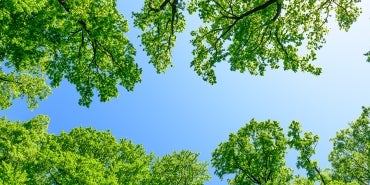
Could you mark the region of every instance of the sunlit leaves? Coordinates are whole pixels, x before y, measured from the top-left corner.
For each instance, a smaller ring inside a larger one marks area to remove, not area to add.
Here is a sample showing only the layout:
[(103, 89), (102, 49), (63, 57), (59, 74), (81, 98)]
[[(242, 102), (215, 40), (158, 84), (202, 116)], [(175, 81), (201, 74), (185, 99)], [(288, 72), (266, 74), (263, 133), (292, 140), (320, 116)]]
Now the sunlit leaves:
[(0, 109), (6, 109), (11, 106), (14, 99), (27, 97), (28, 107), (32, 109), (38, 106), (37, 105), (38, 101), (45, 99), (51, 92), (50, 87), (46, 83), (44, 78), (42, 77), (33, 76), (28, 74), (20, 74), (16, 75), (13, 73), (5, 74), (0, 71)]
[[(249, 184), (253, 185), (258, 184), (288, 184), (311, 185), (319, 183), (324, 184), (345, 184), (346, 181), (356, 185), (355, 181), (343, 179), (335, 179), (331, 170), (327, 169), (322, 170), (318, 166), (318, 162), (311, 159), (316, 152), (315, 147), (318, 141), (318, 136), (310, 132), (306, 132), (302, 133), (301, 127), (298, 122), (294, 121), (290, 124), (287, 134), (283, 131), (278, 122), (269, 120), (260, 122), (253, 119), (243, 127), (239, 129), (237, 133), (230, 133), (228, 141), (221, 143), (212, 154), (212, 166), (215, 167), (215, 174), (222, 179), (226, 175), (233, 175), (231, 179), (228, 179), (229, 184)], [(299, 153), (296, 164), (297, 168), (306, 170), (308, 177), (297, 176), (293, 176), (293, 169), (286, 166), (285, 159), (285, 155), (288, 149), (294, 149)], [(351, 160), (351, 157), (345, 156), (345, 160)]]
[(45, 134), (47, 127), (49, 119), (45, 116), (39, 116), (29, 121), (24, 123), (16, 122), (11, 122), (4, 118), (0, 118), (0, 184), (25, 184), (30, 181), (30, 177), (38, 178), (38, 175), (34, 174), (31, 176), (27, 173), (31, 171), (35, 172), (36, 168), (30, 168), (27, 170), (26, 168), (35, 164), (34, 162), (38, 160), (39, 152), (43, 146), (47, 139)]
[[(133, 13), (134, 25), (144, 32), (139, 36), (145, 50), (158, 73), (165, 72), (168, 67), (173, 65), (171, 57), (178, 33), (184, 32), (185, 26), (185, 8), (190, 14), (197, 13), (204, 24), (192, 32), (193, 57), (191, 64), (197, 74), (212, 84), (216, 83), (216, 75), (214, 69), (217, 63), (228, 61), (232, 71), (248, 72), (253, 75), (263, 75), (268, 68), (307, 72), (317, 75), (321, 74), (321, 68), (314, 66), (311, 62), (316, 59), (316, 52), (323, 46), (328, 30), (327, 24), (330, 16), (335, 15), (340, 28), (347, 30), (362, 11), (357, 5), (360, 0), (318, 0), (255, 0), (251, 1), (221, 0), (145, 0), (141, 11)], [(44, 0), (40, 1), (30, 0), (21, 1), (13, 0), (0, 3), (0, 60), (5, 68), (0, 71), (6, 76), (13, 74), (26, 74), (33, 78), (50, 82), (51, 87), (57, 87), (64, 78), (73, 84), (81, 96), (79, 105), (89, 106), (95, 93), (103, 102), (118, 96), (118, 85), (131, 92), (141, 79), (141, 70), (134, 60), (135, 49), (125, 35), (129, 27), (126, 18), (116, 10), (116, 0)], [(26, 96), (38, 98), (31, 99), (30, 108), (35, 107), (37, 102), (47, 96), (39, 91), (25, 95), (18, 95), (17, 88), (8, 92), (12, 98), (6, 97), (0, 108), (8, 108), (14, 99)], [(45, 92), (50, 90), (40, 81), (37, 89), (45, 88)]]
[[(153, 156), (147, 154), (141, 145), (135, 145), (130, 141), (122, 139), (119, 143), (109, 132), (97, 131), (91, 128), (75, 128), (69, 133), (62, 132), (59, 136), (51, 135), (46, 132), (46, 128), (48, 121), (47, 117), (41, 116), (25, 123), (15, 122), (10, 122), (5, 119), (1, 119), (0, 128), (1, 135), (0, 140), (0, 158), (2, 162), (0, 169), (0, 179), (12, 184), (20, 182), (21, 178), (12, 180), (11, 177), (18, 174), (25, 178), (21, 184), (122, 184), (141, 185), (145, 180), (149, 178), (149, 166)], [(14, 170), (18, 173), (13, 174)]]
[(344, 0), (340, 0), (336, 1), (332, 1), (335, 5), (336, 17), (338, 24), (340, 28), (345, 30), (348, 31), (348, 30), (352, 24), (356, 21), (357, 17), (359, 16), (361, 12), (361, 8), (356, 6), (356, 2), (357, 3), (361, 2), (361, 0), (350, 0), (352, 1)]
[(212, 154), (212, 164), (216, 169), (215, 174), (221, 178), (227, 174), (235, 174), (235, 177), (229, 181), (229, 184), (287, 184), (292, 177), (292, 170), (285, 166), (285, 157), (287, 146), (287, 140), (278, 122), (272, 121), (259, 122), (255, 120), (252, 120), (243, 127), (235, 134), (233, 133), (229, 135), (229, 140), (220, 144)]
[(288, 135), (290, 139), (288, 143), (291, 148), (293, 148), (299, 152), (300, 154), (298, 157), (297, 162), (296, 164), (297, 168), (302, 168), (306, 170), (308, 179), (314, 182), (318, 180), (324, 183), (328, 181), (322, 173), (322, 171), (318, 166), (318, 162), (311, 159), (311, 158), (316, 152), (315, 148), (317, 143), (319, 139), (318, 135), (314, 135), (314, 134), (310, 132), (305, 132), (302, 137), (302, 131), (300, 127), (301, 127), (299, 123), (295, 121), (293, 121), (289, 127), (289, 130)]
[[(221, 143), (212, 154), (212, 166), (215, 167), (215, 174), (222, 179), (226, 175), (233, 175), (231, 179), (227, 179), (229, 184), (285, 184), (308, 185), (320, 184), (327, 185), (340, 185), (344, 184), (353, 185), (366, 185), (370, 183), (370, 172), (369, 168), (370, 164), (370, 129), (369, 125), (370, 121), (370, 108), (363, 107), (363, 111), (360, 117), (355, 121), (350, 124), (350, 128), (339, 131), (333, 141), (334, 145), (333, 149), (329, 156), (329, 160), (332, 164), (332, 168), (320, 169), (317, 161), (311, 159), (316, 152), (316, 147), (319, 137), (311, 132), (302, 132), (300, 124), (296, 121), (292, 121), (289, 127), (287, 134), (284, 133), (278, 122), (268, 120), (263, 122), (259, 122), (253, 119), (243, 127), (239, 129), (237, 133), (230, 133), (228, 141)], [(288, 149), (294, 149), (299, 153), (295, 167), (306, 170), (307, 177), (297, 175), (293, 176), (293, 170), (285, 166), (285, 155)]]
[[(45, 74), (49, 78), (52, 87), (57, 87), (63, 78), (75, 85), (81, 96), (79, 104), (89, 107), (93, 95), (96, 91), (101, 101), (107, 101), (111, 98), (118, 96), (118, 86), (122, 86), (131, 92), (136, 83), (140, 82), (141, 70), (134, 61), (135, 49), (124, 34), (128, 31), (128, 23), (116, 8), (116, 1), (108, 0), (90, 1), (66, 1), (62, 0), (54, 1), (40, 1), (28, 0), (26, 1), (8, 1), (0, 4), (0, 21), (1, 25), (0, 60), (9, 69), (16, 73), (26, 73), (36, 78), (42, 76), (46, 82)], [(39, 88), (49, 89), (40, 85)]]
[(207, 163), (203, 162), (198, 162), (198, 158), (199, 154), (187, 150), (183, 150), (179, 152), (175, 152), (170, 155), (168, 154), (155, 160), (151, 168), (151, 180), (150, 184), (153, 185), (202, 185), (206, 181), (210, 179), (207, 167)]
[(214, 68), (216, 64), (225, 60), (229, 62), (231, 66), (230, 70), (237, 70), (241, 72), (247, 71), (254, 75), (263, 75), (267, 67), (274, 69), (283, 66), (284, 70), (300, 71), (309, 72), (316, 75), (321, 74), (321, 68), (316, 67), (310, 63), (316, 59), (316, 51), (320, 49), (325, 42), (325, 37), (328, 32), (327, 22), (329, 16), (335, 13), (338, 22), (341, 28), (348, 30), (349, 26), (354, 22), (359, 15), (361, 9), (355, 5), (358, 1), (341, 0), (338, 2), (325, 0), (315, 1), (307, 0), (303, 1), (299, 0), (280, 1), (280, 0), (251, 1), (241, 2), (243, 1), (203, 0), (198, 0), (196, 9), (194, 7), (195, 1), (191, 1), (190, 12), (198, 11), (199, 16), (205, 24), (197, 30), (192, 32), (193, 38), (192, 43), (194, 47), (193, 53), (194, 58), (191, 64), (196, 72), (205, 80), (211, 83), (216, 83), (216, 76), (214, 72)]
[(4, 118), (0, 118), (0, 184), (103, 184), (116, 185), (120, 184), (124, 185), (163, 184), (186, 184), (201, 185), (210, 178), (207, 167), (207, 163), (198, 161), (198, 154), (193, 152), (187, 151), (175, 152), (171, 155), (167, 155), (155, 158), (154, 154), (148, 154), (144, 149), (142, 145), (138, 145), (129, 140), (125, 139), (116, 140), (109, 131), (100, 131), (90, 128), (75, 128), (68, 132), (63, 132), (58, 135), (48, 134), (46, 130), (49, 120), (46, 116), (39, 116), (27, 122), (11, 122)]
[(158, 73), (165, 72), (168, 67), (172, 65), (171, 57), (172, 49), (176, 42), (176, 34), (185, 30), (185, 18), (182, 11), (184, 10), (184, 4), (183, 0), (145, 0), (144, 6), (140, 12), (134, 13), (134, 22), (135, 26), (139, 27), (143, 32), (140, 36), (144, 49), (150, 57), (150, 63), (152, 63), (156, 69)]
[(336, 137), (332, 139), (333, 143), (333, 150), (329, 156), (329, 161), (331, 162), (334, 169), (334, 177), (339, 180), (347, 182), (355, 181), (361, 184), (370, 184), (370, 117), (369, 119), (370, 112), (370, 108), (363, 107), (363, 111), (359, 118), (355, 121), (349, 124), (350, 128), (344, 129), (336, 133)]

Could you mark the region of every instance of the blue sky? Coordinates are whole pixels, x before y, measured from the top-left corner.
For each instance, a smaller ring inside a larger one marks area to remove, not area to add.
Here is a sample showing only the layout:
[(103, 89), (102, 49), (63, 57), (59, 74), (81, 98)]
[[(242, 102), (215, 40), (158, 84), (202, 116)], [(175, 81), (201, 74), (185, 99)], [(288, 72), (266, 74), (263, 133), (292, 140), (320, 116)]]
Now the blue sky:
[[(118, 138), (128, 138), (139, 144), (143, 144), (147, 151), (160, 155), (171, 153), (175, 150), (188, 149), (200, 153), (200, 160), (210, 160), (211, 153), (220, 142), (227, 140), (229, 133), (235, 132), (253, 118), (262, 121), (267, 119), (278, 120), (286, 130), (291, 120), (296, 120), (301, 123), (305, 131), (312, 131), (320, 136), (316, 157), (322, 167), (328, 166), (327, 156), (332, 146), (329, 139), (335, 136), (336, 131), (347, 127), (349, 122), (355, 120), (361, 112), (361, 106), (370, 106), (370, 64), (365, 61), (364, 53), (370, 50), (370, 14), (369, 9), (364, 9), (361, 17), (352, 27), (349, 32), (339, 31), (335, 23), (331, 24), (331, 30), (325, 46), (319, 51), (318, 60), (313, 63), (324, 68), (321, 76), (315, 76), (305, 73), (295, 73), (281, 70), (267, 71), (264, 77), (259, 77), (229, 71), (229, 66), (226, 62), (218, 65), (216, 70), (218, 81), (216, 85), (206, 84), (190, 67), (191, 49), (189, 32), (198, 22), (189, 22), (186, 32), (178, 36), (178, 42), (173, 54), (174, 68), (170, 68), (165, 74), (156, 74), (154, 68), (149, 64), (147, 56), (139, 47), (139, 41), (136, 37), (138, 33), (136, 29), (132, 29), (128, 35), (132, 41), (138, 48), (136, 60), (143, 69), (142, 83), (137, 85), (134, 92), (126, 92), (122, 87), (119, 98), (103, 103), (98, 102), (96, 97), (90, 108), (80, 107), (77, 103), (79, 96), (74, 87), (64, 81), (59, 88), (53, 89), (53, 94), (46, 100), (40, 103), (39, 107), (33, 111), (28, 110), (23, 100), (17, 100), (11, 109), (0, 112), (0, 116), (5, 115), (12, 120), (27, 120), (39, 114), (46, 114), (52, 119), (48, 130), (53, 133), (58, 133), (62, 130), (68, 131), (72, 128), (80, 126), (86, 127), (91, 126), (97, 129), (110, 130)], [(131, 18), (131, 11), (140, 9), (143, 1), (122, 0), (118, 2), (118, 8), (126, 17)], [(227, 181), (221, 181), (216, 177), (206, 184), (227, 184)], [(290, 154), (287, 159), (290, 166), (295, 164), (295, 154)], [(370, 1), (362, 2), (362, 7), (370, 7)]]

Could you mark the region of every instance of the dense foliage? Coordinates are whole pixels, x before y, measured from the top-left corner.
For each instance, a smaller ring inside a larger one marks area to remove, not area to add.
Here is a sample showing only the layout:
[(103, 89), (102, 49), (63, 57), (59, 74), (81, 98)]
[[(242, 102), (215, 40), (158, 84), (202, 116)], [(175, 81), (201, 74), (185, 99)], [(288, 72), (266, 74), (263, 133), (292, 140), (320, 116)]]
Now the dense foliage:
[[(8, 109), (16, 98), (27, 98), (28, 108), (34, 108), (51, 93), (51, 88), (58, 87), (63, 79), (75, 85), (81, 97), (79, 105), (89, 106), (96, 92), (102, 102), (118, 96), (119, 86), (131, 92), (141, 80), (142, 70), (134, 59), (137, 50), (126, 36), (129, 26), (126, 17), (116, 9), (116, 0), (0, 0), (0, 109)], [(360, 14), (359, 0), (254, 0), (250, 1), (222, 0), (145, 0), (141, 11), (132, 13), (134, 25), (142, 30), (141, 42), (157, 72), (162, 74), (172, 63), (171, 52), (175, 46), (177, 34), (186, 29), (186, 14), (196, 14), (203, 23), (198, 29), (192, 31), (193, 59), (189, 62), (199, 76), (211, 84), (216, 83), (215, 67), (218, 62), (228, 62), (232, 71), (248, 72), (253, 75), (263, 75), (268, 68), (308, 72), (318, 76), (322, 69), (312, 64), (319, 49), (323, 46), (328, 30), (329, 17), (334, 16), (341, 29), (348, 30)], [(199, 154), (185, 150), (158, 157), (126, 139), (116, 140), (109, 131), (98, 131), (92, 128), (77, 128), (56, 135), (46, 132), (49, 121), (47, 116), (39, 116), (25, 122), (15, 122), (0, 118), (0, 184), (119, 184), (132, 185), (153, 184), (200, 185), (210, 179), (207, 163), (198, 161)], [(321, 169), (313, 157), (319, 137), (311, 132), (302, 132), (300, 124), (294, 120), (285, 133), (277, 121), (268, 120), (260, 122), (253, 119), (236, 133), (231, 133), (228, 141), (223, 142), (213, 151), (211, 163), (220, 179), (231, 174), (228, 184), (259, 184), (267, 185), (284, 184), (311, 185), (315, 184), (334, 185), (370, 185), (370, 108), (364, 108), (361, 116), (346, 129), (339, 131), (333, 141), (334, 147), (328, 158), (333, 168)], [(306, 169), (306, 176), (295, 175), (294, 170), (286, 165), (285, 157), (288, 150), (295, 150), (299, 153), (295, 167)], [(370, 52), (364, 54), (370, 63)]]
[(109, 131), (98, 131), (91, 128), (75, 128), (68, 132), (63, 132), (59, 135), (55, 135), (47, 133), (48, 119), (46, 116), (39, 116), (27, 122), (11, 122), (4, 118), (0, 119), (0, 184), (99, 184), (149, 185), (156, 184), (201, 185), (210, 178), (208, 172), (207, 163), (198, 161), (199, 154), (185, 150), (161, 157), (155, 157), (154, 154), (148, 154), (141, 145), (137, 145), (126, 139), (116, 140)]
[[(339, 131), (333, 141), (334, 147), (328, 159), (332, 164), (332, 168), (320, 169), (317, 161), (311, 158), (316, 152), (315, 147), (318, 141), (319, 137), (310, 132), (302, 133), (301, 127), (299, 123), (294, 120), (290, 125), (287, 135), (276, 121), (268, 121), (259, 122), (253, 119), (243, 127), (239, 129), (237, 133), (230, 133), (228, 141), (219, 144), (212, 154), (212, 165), (215, 169), (215, 174), (222, 179), (226, 175), (234, 174), (232, 178), (228, 180), (229, 184), (242, 185), (290, 184), (305, 185), (321, 184), (326, 185), (357, 184), (366, 185), (370, 183), (370, 118), (369, 116), (370, 108), (364, 108), (361, 116), (354, 122), (350, 124), (350, 128)], [(286, 166), (285, 157), (288, 149), (294, 149), (299, 153), (296, 164), (297, 169), (305, 169), (306, 173), (306, 177), (294, 175), (294, 170)]]
[(370, 107), (367, 108), (363, 107), (363, 111), (359, 118), (353, 122), (349, 124), (350, 127), (342, 130), (337, 133), (336, 137), (332, 139), (334, 146), (333, 150), (329, 156), (329, 160), (332, 164), (334, 170), (335, 178), (342, 180), (346, 182), (356, 181), (360, 183), (365, 185), (370, 183)]
[[(103, 102), (118, 96), (118, 87), (121, 86), (131, 92), (135, 85), (141, 81), (142, 70), (134, 60), (136, 50), (125, 35), (130, 30), (126, 17), (116, 9), (116, 0), (8, 0), (0, 2), (0, 85), (1, 109), (8, 109), (14, 99), (26, 97), (30, 108), (35, 108), (39, 100), (45, 99), (50, 92), (50, 87), (57, 87), (64, 78), (74, 85), (81, 96), (79, 104), (89, 107), (95, 92)], [(255, 0), (251, 1), (221, 0), (144, 0), (142, 11), (133, 13), (134, 25), (143, 31), (140, 37), (144, 49), (150, 57), (150, 61), (159, 73), (165, 71), (172, 64), (171, 53), (176, 41), (176, 34), (185, 31), (187, 13), (197, 14), (204, 24), (192, 32), (193, 60), (189, 61), (197, 74), (210, 83), (217, 83), (214, 68), (217, 63), (225, 61), (230, 63), (231, 69), (262, 76), (268, 67), (274, 69), (282, 66), (285, 70), (306, 71), (317, 75), (321, 73), (321, 68), (314, 66), (311, 62), (316, 59), (316, 53), (323, 45), (327, 34), (329, 17), (334, 15), (341, 29), (347, 30), (360, 14), (361, 10), (356, 4), (361, 0), (342, 0), (338, 1), (324, 0)]]
[[(186, 150), (158, 157), (151, 153), (147, 153), (142, 145), (137, 145), (126, 139), (116, 140), (109, 131), (98, 131), (91, 128), (75, 128), (68, 132), (63, 132), (57, 135), (47, 133), (49, 118), (45, 116), (39, 116), (25, 122), (12, 122), (4, 118), (0, 118), (0, 184), (128, 184), (201, 185), (210, 179), (207, 162), (199, 162), (198, 158), (199, 154)], [(231, 133), (228, 141), (221, 143), (212, 154), (211, 164), (215, 169), (215, 174), (222, 179), (225, 175), (234, 174), (232, 178), (228, 180), (229, 184), (255, 185), (260, 184), (304, 184), (311, 185), (319, 183), (326, 185), (367, 185), (370, 181), (369, 165), (370, 161), (370, 116), (370, 108), (363, 108), (363, 112), (358, 119), (350, 124), (350, 128), (339, 131), (333, 141), (334, 147), (329, 157), (333, 168), (320, 169), (317, 161), (312, 159), (319, 137), (310, 132), (302, 132), (300, 124), (294, 120), (290, 125), (288, 132), (284, 132), (277, 121), (268, 121), (259, 122), (253, 119), (236, 133)], [(307, 170), (306, 176), (295, 175), (294, 170), (286, 165), (285, 159), (288, 149), (293, 149), (299, 152), (296, 167)]]
[[(118, 97), (117, 85), (123, 86), (128, 90), (133, 90), (135, 84), (140, 82), (141, 70), (134, 61), (135, 49), (124, 34), (129, 30), (127, 20), (116, 10), (116, 1), (108, 0), (91, 1), (67, 0), (20, 0), (0, 1), (0, 31), (1, 35), (0, 48), (0, 55), (1, 67), (5, 66), (9, 71), (1, 69), (0, 74), (0, 85), (9, 87), (0, 90), (0, 94), (7, 94), (7, 102), (0, 104), (2, 109), (8, 108), (12, 99), (18, 98), (20, 93), (29, 98), (29, 104), (31, 108), (35, 107), (35, 100), (44, 98), (50, 91), (45, 82), (49, 79), (51, 87), (57, 87), (64, 78), (74, 84), (81, 97), (78, 104), (89, 106), (93, 93), (96, 89), (101, 101), (106, 101), (113, 97)], [(28, 90), (12, 86), (28, 86)]]

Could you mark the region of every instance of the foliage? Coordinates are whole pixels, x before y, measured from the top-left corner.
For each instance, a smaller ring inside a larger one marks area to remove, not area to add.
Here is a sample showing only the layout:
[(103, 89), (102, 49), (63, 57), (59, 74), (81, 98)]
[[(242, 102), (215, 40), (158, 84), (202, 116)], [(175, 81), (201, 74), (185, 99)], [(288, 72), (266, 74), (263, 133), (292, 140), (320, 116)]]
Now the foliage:
[[(360, 119), (356, 122), (359, 127), (350, 133), (357, 133), (352, 137), (346, 137), (347, 141), (335, 141), (334, 148), (330, 159), (333, 165), (334, 169), (319, 169), (318, 162), (311, 159), (315, 153), (315, 147), (318, 141), (318, 136), (310, 132), (302, 133), (301, 127), (299, 123), (293, 120), (286, 135), (278, 122), (269, 120), (260, 122), (253, 119), (243, 127), (239, 129), (237, 133), (230, 133), (228, 141), (220, 143), (212, 154), (212, 159), (211, 163), (215, 170), (215, 174), (222, 179), (226, 175), (233, 175), (232, 179), (228, 179), (229, 184), (257, 185), (278, 184), (315, 185), (313, 184), (334, 185), (347, 184), (356, 185), (369, 183), (369, 171), (367, 167), (369, 166), (369, 138), (368, 119), (370, 108), (364, 110), (364, 112)], [(305, 169), (307, 173), (307, 177), (299, 176), (293, 176), (293, 169), (286, 166), (285, 157), (287, 149), (293, 149), (299, 152), (297, 160), (296, 167)], [(349, 129), (340, 132), (349, 132)], [(363, 150), (357, 151), (361, 148)]]
[(235, 134), (231, 133), (229, 136), (229, 140), (220, 144), (212, 154), (212, 166), (215, 167), (215, 174), (221, 178), (227, 174), (235, 174), (235, 177), (229, 181), (229, 184), (242, 184), (246, 185), (259, 184), (286, 184), (292, 178), (291, 169), (287, 168), (285, 164), (285, 157), (287, 146), (287, 140), (278, 122), (269, 120), (264, 122), (259, 122), (253, 119)]
[(370, 51), (366, 53), (363, 55), (367, 56), (367, 62), (370, 62)]
[(39, 163), (39, 151), (43, 149), (47, 139), (47, 135), (45, 133), (49, 119), (44, 116), (39, 116), (29, 121), (22, 123), (18, 122), (12, 123), (4, 118), (0, 118), (0, 184), (26, 184), (30, 177), (37, 179), (39, 178), (38, 167), (42, 167), (43, 163)]
[[(45, 99), (50, 92), (50, 87), (57, 87), (64, 79), (75, 85), (80, 95), (79, 104), (89, 107), (95, 92), (103, 102), (118, 96), (118, 89), (120, 85), (130, 92), (141, 80), (142, 70), (134, 60), (136, 50), (125, 35), (129, 28), (126, 18), (116, 10), (116, 0), (22, 0), (0, 1), (0, 62), (0, 85), (1, 109), (8, 109), (14, 99), (26, 97), (30, 108), (35, 108), (39, 100)], [(158, 73), (164, 72), (171, 64), (171, 50), (175, 46), (177, 34), (185, 30), (186, 21), (185, 16), (187, 12), (191, 14), (197, 13), (204, 24), (198, 29), (192, 32), (193, 58), (191, 65), (199, 76), (211, 83), (216, 83), (215, 66), (219, 62), (228, 61), (233, 71), (248, 72), (254, 75), (263, 75), (267, 67), (275, 69), (281, 66), (286, 70), (305, 71), (318, 75), (322, 70), (310, 63), (316, 59), (316, 51), (320, 49), (325, 42), (325, 36), (328, 31), (327, 25), (328, 17), (335, 14), (338, 24), (343, 29), (347, 31), (362, 11), (356, 5), (360, 0), (341, 0), (337, 1), (323, 0), (255, 0), (251, 1), (197, 0), (145, 0), (141, 11), (133, 13), (134, 24), (144, 32), (140, 35), (142, 44)]]
[(168, 154), (162, 157), (157, 159), (154, 163), (151, 168), (152, 170), (151, 185), (202, 185), (203, 183), (211, 178), (209, 175), (207, 167), (207, 163), (203, 162), (204, 163), (197, 163), (199, 154), (187, 150), (183, 150), (179, 152), (175, 152), (170, 155)]
[[(97, 90), (101, 101), (106, 101), (113, 97), (118, 97), (117, 85), (121, 85), (128, 90), (133, 90), (135, 84), (140, 81), (141, 70), (134, 61), (135, 49), (124, 34), (128, 31), (128, 25), (122, 14), (117, 11), (115, 0), (87, 0), (83, 1), (73, 0), (29, 0), (19, 1), (0, 1), (0, 31), (1, 35), (0, 48), (0, 60), (7, 69), (12, 71), (7, 74), (2, 68), (0, 72), (0, 81), (2, 85), (10, 87), (0, 90), (0, 95), (8, 94), (7, 103), (1, 103), (1, 109), (9, 108), (9, 100), (24, 96), (29, 96), (29, 107), (35, 107), (35, 99), (44, 99), (50, 92), (49, 88), (45, 86), (46, 74), (52, 87), (57, 87), (63, 79), (67, 79), (70, 83), (74, 84), (81, 97), (79, 105), (89, 106), (94, 90)], [(29, 90), (24, 90), (23, 87), (29, 87)], [(12, 87), (19, 84), (20, 88)]]
[[(74, 128), (69, 133), (63, 132), (58, 136), (47, 133), (48, 118), (45, 116), (39, 116), (27, 122), (11, 122), (4, 118), (0, 119), (0, 184), (118, 184), (131, 185), (154, 184), (151, 182), (158, 182), (156, 177), (162, 177), (161, 182), (174, 182), (174, 180), (180, 180), (189, 184), (195, 184), (200, 185), (209, 179), (206, 163), (199, 162), (197, 158), (198, 154), (187, 151), (183, 151), (172, 155), (167, 155), (162, 158), (157, 158), (152, 154), (147, 154), (142, 146), (134, 144), (130, 141), (125, 139), (116, 140), (109, 131), (97, 131), (91, 128)], [(173, 165), (177, 169), (165, 169), (169, 165)]]
[[(313, 181), (303, 177), (298, 176), (293, 180), (292, 185), (315, 185), (315, 182)], [(331, 180), (326, 183), (328, 185), (360, 185), (356, 182), (347, 182), (335, 180)], [(325, 183), (320, 183), (323, 184)]]
[(19, 98), (27, 97), (28, 108), (32, 109), (37, 107), (37, 102), (46, 98), (51, 92), (50, 87), (45, 83), (45, 79), (42, 77), (34, 76), (27, 74), (17, 74), (11, 73), (7, 74), (0, 72), (0, 87), (1, 85), (0, 92), (0, 109), (6, 109), (11, 107), (13, 100)]
[(241, 72), (247, 71), (251, 74), (256, 75), (263, 75), (267, 67), (274, 69), (284, 66), (284, 70), (291, 70), (295, 72), (299, 70), (312, 73), (318, 76), (321, 72), (321, 68), (316, 67), (309, 62), (316, 60), (316, 51), (320, 49), (325, 42), (325, 36), (328, 32), (328, 18), (335, 13), (340, 28), (347, 30), (360, 14), (361, 10), (355, 5), (360, 1), (344, 0), (338, 1), (322, 0), (265, 0), (243, 1), (231, 0), (227, 1), (221, 0), (192, 0), (194, 9), (198, 11), (199, 16), (205, 24), (197, 30), (192, 32), (193, 38), (192, 43), (194, 47), (193, 53), (194, 58), (191, 64), (197, 73), (210, 83), (216, 83), (216, 78), (214, 68), (217, 63), (227, 60), (230, 64), (233, 71), (237, 70)]
[[(217, 83), (214, 68), (217, 63), (227, 60), (231, 65), (231, 70), (247, 71), (254, 75), (263, 75), (267, 67), (274, 69), (279, 68), (281, 61), (285, 70), (306, 71), (317, 75), (321, 73), (321, 68), (313, 66), (310, 62), (316, 59), (316, 51), (320, 49), (325, 42), (325, 36), (328, 32), (327, 24), (329, 16), (335, 14), (339, 27), (347, 31), (362, 11), (356, 5), (359, 1), (342, 0), (338, 2), (325, 0), (316, 1), (278, 0), (231, 1), (215, 0), (191, 0), (187, 2), (180, 0), (158, 0), (154, 1), (146, 0), (140, 13), (134, 13), (135, 25), (145, 31), (141, 36), (143, 44), (147, 53), (151, 58), (150, 62), (155, 66), (158, 72), (162, 72), (171, 64), (170, 53), (176, 38), (176, 33), (184, 31), (185, 22), (184, 13), (186, 7), (190, 14), (197, 12), (204, 25), (192, 33), (193, 38), (191, 42), (194, 47), (193, 53), (194, 57), (191, 63), (198, 75), (210, 83)], [(303, 45), (308, 53), (301, 56)]]
[(358, 119), (353, 122), (349, 124), (349, 128), (337, 132), (336, 137), (332, 139), (333, 145), (333, 150), (329, 156), (329, 160), (332, 164), (334, 171), (334, 175), (335, 179), (342, 180), (346, 182), (350, 182), (353, 181), (366, 185), (370, 183), (370, 117), (370, 108), (363, 107), (363, 111)]
[(135, 26), (139, 27), (143, 32), (140, 37), (141, 37), (141, 41), (144, 47), (144, 49), (151, 58), (149, 62), (153, 64), (156, 69), (158, 73), (165, 72), (168, 67), (172, 66), (171, 57), (172, 48), (174, 47), (176, 39), (176, 33), (184, 31), (185, 27), (185, 18), (182, 12), (184, 9), (184, 2), (181, 0), (146, 0), (141, 11), (142, 12), (134, 13), (134, 22)]
[(302, 130), (301, 132), (301, 127), (299, 123), (295, 121), (293, 121), (289, 127), (288, 135), (291, 139), (288, 143), (291, 148), (293, 148), (299, 152), (300, 154), (298, 157), (297, 162), (296, 164), (297, 168), (302, 168), (306, 170), (307, 172), (308, 179), (314, 182), (318, 180), (325, 184), (328, 180), (322, 173), (322, 172), (318, 166), (318, 162), (316, 161), (312, 161), (311, 158), (315, 153), (315, 148), (317, 143), (319, 139), (318, 135), (314, 135), (313, 133), (309, 132), (304, 133), (303, 137), (301, 136)]

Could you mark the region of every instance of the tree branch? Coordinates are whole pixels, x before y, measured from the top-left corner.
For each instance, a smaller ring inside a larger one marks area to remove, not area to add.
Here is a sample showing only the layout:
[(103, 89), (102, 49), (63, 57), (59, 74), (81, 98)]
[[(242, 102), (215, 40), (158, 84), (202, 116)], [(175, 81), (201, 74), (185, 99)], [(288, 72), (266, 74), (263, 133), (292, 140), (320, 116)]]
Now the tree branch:
[[(88, 34), (86, 35), (88, 40), (91, 44), (93, 51), (93, 57), (92, 62), (95, 66), (96, 70), (96, 72), (99, 72), (99, 67), (96, 61), (96, 58), (98, 50), (99, 50), (106, 54), (107, 55), (114, 61), (114, 55), (96, 39), (92, 37), (92, 33), (91, 32), (87, 27), (87, 26), (86, 22), (80, 19), (80, 20), (77, 21), (80, 26), (81, 26), (81, 30), (77, 30), (76, 33), (79, 31), (81, 31), (82, 32), (81, 39), (81, 45), (80, 45), (78, 53), (79, 57), (81, 56), (81, 50), (84, 44), (85, 36), (83, 32), (86, 32)], [(66, 12), (70, 13), (70, 8), (66, 2), (65, 0), (58, 0), (59, 4), (63, 7)], [(168, 1), (169, 3), (169, 0), (165, 0)]]
[(7, 82), (12, 83), (23, 84), (20, 82), (15, 80), (11, 80), (3, 76), (0, 76), (0, 81), (4, 81)]
[(157, 13), (158, 12), (165, 9), (163, 8), (168, 4), (170, 3), (171, 5), (170, 0), (165, 0), (160, 6), (159, 8), (155, 8), (152, 6), (152, 2), (149, 2), (148, 8), (149, 6), (150, 11), (153, 11)]
[[(244, 174), (253, 182), (257, 184), (261, 184), (261, 181), (257, 178), (249, 173), (247, 170), (242, 167), (236, 157), (237, 156), (233, 156), (233, 159), (235, 163), (237, 168), (243, 172), (242, 174)], [(250, 161), (247, 161), (249, 166), (250, 166)]]
[(282, 4), (277, 1), (276, 0), (276, 4), (277, 8), (276, 13), (272, 20), (269, 21), (272, 22), (276, 21), (279, 16), (280, 16), (282, 8)]
[[(231, 24), (224, 28), (222, 28), (214, 29), (206, 33), (206, 35), (212, 32), (217, 32), (222, 30), (221, 34), (217, 39), (212, 45), (216, 46), (219, 41), (228, 33), (232, 30), (232, 29), (239, 21), (252, 14), (256, 12), (264, 9), (275, 3), (277, 7), (276, 12), (273, 18), (269, 21), (267, 22), (269, 23), (273, 22), (277, 20), (281, 13), (282, 8), (282, 4), (277, 1), (279, 0), (269, 0), (263, 4), (252, 9), (240, 15), (236, 15), (232, 13), (226, 11), (217, 1), (213, 1), (216, 5), (222, 9), (222, 11), (227, 12), (230, 16), (225, 15), (220, 12), (223, 18), (232, 19), (234, 20)], [(232, 10), (231, 4), (229, 2), (230, 9)]]
[(246, 12), (240, 15), (233, 18), (234, 19), (239, 20), (244, 18), (256, 12), (264, 9), (268, 7), (272, 4), (274, 3), (278, 3), (279, 5), (278, 0), (270, 0), (261, 5), (254, 8), (253, 9)]
[[(314, 168), (314, 169), (319, 176), (322, 183), (325, 185), (327, 184), (322, 174), (321, 175), (321, 171), (316, 165), (312, 167)], [(307, 158), (307, 161), (310, 163), (308, 164), (312, 164), (309, 158)]]
[(69, 13), (70, 13), (70, 9), (65, 1), (66, 0), (58, 0), (59, 4)]

